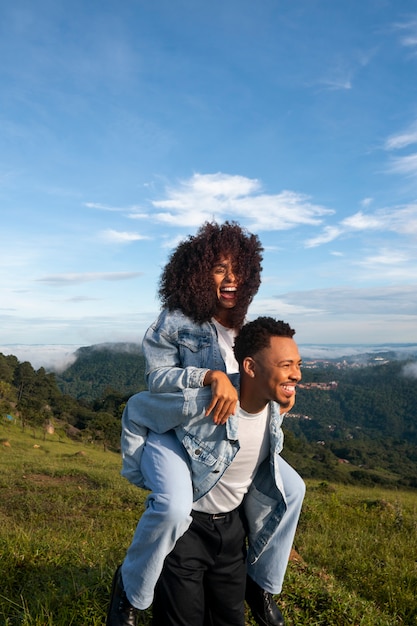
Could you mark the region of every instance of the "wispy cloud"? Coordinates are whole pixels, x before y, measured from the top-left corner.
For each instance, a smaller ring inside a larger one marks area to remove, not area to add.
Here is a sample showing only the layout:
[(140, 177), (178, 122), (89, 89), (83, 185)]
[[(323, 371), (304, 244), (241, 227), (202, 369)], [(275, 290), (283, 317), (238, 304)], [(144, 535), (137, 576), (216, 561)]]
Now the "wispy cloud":
[(394, 158), (391, 161), (389, 168), (391, 172), (401, 174), (408, 176), (417, 174), (417, 153), (413, 154)]
[(94, 302), (100, 299), (98, 298), (93, 298), (88, 296), (84, 296), (80, 295), (82, 296), (75, 296), (71, 298), (68, 298), (64, 301), (69, 302), (79, 303), (90, 302)]
[(107, 229), (99, 232), (99, 238), (103, 241), (109, 243), (129, 243), (134, 241), (145, 240), (150, 238), (135, 232), (118, 231), (111, 229)]
[(255, 300), (251, 307), (251, 316), (252, 318), (258, 315), (270, 315), (276, 317), (285, 318), (297, 315), (310, 315), (319, 313), (325, 310), (321, 307), (309, 306), (305, 304), (290, 302), (284, 297), (270, 298), (260, 298)]
[(399, 251), (383, 248), (373, 254), (367, 255), (359, 259), (354, 261), (354, 264), (361, 268), (361, 279), (366, 280), (370, 278), (377, 277), (382, 278), (385, 282), (390, 281), (414, 281), (416, 274), (415, 268), (416, 266), (416, 256), (414, 252), (406, 249)]
[(404, 366), (402, 370), (402, 373), (404, 377), (410, 378), (417, 379), (417, 363), (413, 362), (415, 363), (409, 363)]
[(36, 281), (54, 286), (62, 286), (74, 284), (79, 284), (87, 282), (106, 281), (117, 281), (134, 279), (144, 274), (141, 272), (119, 272), (101, 273), (74, 273), (50, 275), (45, 276), (36, 280)]
[[(404, 131), (389, 136), (385, 143), (385, 149), (390, 152), (401, 150), (417, 145), (417, 121), (415, 121), (409, 128)], [(388, 171), (406, 176), (414, 176), (417, 172), (417, 152), (408, 152), (407, 154), (395, 156), (392, 156), (388, 165)]]
[(394, 134), (388, 137), (385, 143), (385, 149), (390, 151), (391, 150), (395, 150), (407, 147), (410, 145), (417, 144), (417, 122), (415, 122), (410, 128), (403, 132)]
[(372, 231), (384, 233), (393, 233), (411, 236), (417, 234), (417, 204), (412, 204), (402, 207), (394, 207), (378, 209), (373, 212), (369, 212), (359, 211), (345, 218), (337, 226), (325, 226), (320, 234), (305, 240), (305, 247), (310, 248), (329, 243), (343, 236), (348, 236)]
[(343, 233), (342, 229), (336, 226), (326, 226), (320, 234), (315, 237), (310, 238), (305, 241), (305, 246), (308, 248), (316, 247), (317, 246), (328, 243), (336, 239)]
[(417, 51), (417, 18), (414, 17), (409, 20), (397, 23), (395, 26), (396, 30), (401, 33), (400, 38), (400, 43), (405, 47)]
[(358, 230), (369, 230), (380, 229), (386, 226), (386, 220), (376, 214), (365, 214), (361, 211), (360, 211), (348, 217), (342, 221), (342, 225), (347, 229)]
[(324, 79), (320, 80), (320, 84), (331, 91), (348, 90), (352, 89), (352, 82), (349, 76), (344, 77), (342, 76), (337, 77)]
[(304, 307), (311, 312), (331, 314), (336, 315), (354, 314), (356, 319), (363, 315), (399, 314), (417, 316), (417, 284), (399, 286), (387, 286), (362, 288), (338, 287), (286, 293), (276, 297), (279, 302), (285, 302), (287, 306), (292, 305), (299, 307), (300, 311)]
[(84, 205), (89, 208), (106, 212), (119, 212), (137, 215), (142, 208), (138, 205), (132, 205), (127, 207), (117, 206), (112, 206), (100, 203), (94, 202), (85, 202)]
[(85, 202), (84, 205), (88, 208), (94, 209), (102, 211), (115, 212), (121, 212), (125, 210), (124, 208), (120, 207), (114, 207), (94, 202)]
[(143, 220), (151, 218), (150, 217), (149, 213), (146, 213), (142, 211), (138, 211), (134, 210), (135, 211), (129, 212), (127, 213), (127, 217), (131, 219), (139, 219)]
[(77, 345), (24, 345), (14, 344), (12, 345), (0, 346), (0, 352), (6, 355), (12, 354), (18, 358), (21, 362), (25, 361), (29, 361), (35, 369), (42, 367), (58, 372), (61, 372), (75, 362), (76, 358), (75, 351), (81, 346)]
[(351, 50), (346, 58), (339, 58), (334, 65), (327, 70), (327, 74), (318, 81), (321, 86), (330, 91), (348, 91), (353, 89), (353, 81), (355, 76), (360, 70), (368, 65), (374, 57), (376, 53), (375, 48), (364, 50)]
[(392, 250), (388, 249), (382, 249), (376, 254), (367, 257), (362, 259), (357, 263), (368, 265), (383, 265), (387, 265), (389, 266), (401, 264), (409, 261), (409, 256), (405, 253), (401, 251)]

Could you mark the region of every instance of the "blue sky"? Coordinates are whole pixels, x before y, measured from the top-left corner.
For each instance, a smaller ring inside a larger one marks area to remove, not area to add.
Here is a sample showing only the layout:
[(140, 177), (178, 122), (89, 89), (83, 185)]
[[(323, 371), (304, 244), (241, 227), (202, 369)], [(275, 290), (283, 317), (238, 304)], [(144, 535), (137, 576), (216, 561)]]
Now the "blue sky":
[(138, 341), (160, 309), (156, 294), (159, 276), (172, 248), (206, 219), (235, 220), (258, 234), (265, 248), (262, 286), (250, 310), (250, 318), (265, 313), (292, 323), (299, 344), (417, 342), (417, 5), (410, 0), (348, 0), (259, 0), (117, 0), (15, 0), (2, 2), (0, 9), (0, 206), (1, 228), (0, 301), (0, 344), (63, 344), (86, 345), (110, 341)]

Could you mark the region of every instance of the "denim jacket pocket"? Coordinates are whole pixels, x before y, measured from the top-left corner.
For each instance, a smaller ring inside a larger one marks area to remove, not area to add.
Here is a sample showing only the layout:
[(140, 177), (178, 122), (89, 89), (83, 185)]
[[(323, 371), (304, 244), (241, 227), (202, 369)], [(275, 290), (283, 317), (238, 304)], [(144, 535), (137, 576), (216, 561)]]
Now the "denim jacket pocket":
[(212, 448), (207, 446), (207, 444), (189, 434), (185, 434), (182, 440), (182, 442), (189, 456), (193, 466), (196, 462), (211, 468), (217, 463), (217, 457), (213, 453)]
[[(191, 355), (196, 354), (206, 351), (210, 348), (212, 341), (212, 337), (209, 333), (203, 332), (197, 332), (193, 329), (182, 328), (178, 333), (178, 347), (182, 358), (185, 358), (186, 362)], [(181, 360), (181, 361), (185, 367), (190, 364)]]

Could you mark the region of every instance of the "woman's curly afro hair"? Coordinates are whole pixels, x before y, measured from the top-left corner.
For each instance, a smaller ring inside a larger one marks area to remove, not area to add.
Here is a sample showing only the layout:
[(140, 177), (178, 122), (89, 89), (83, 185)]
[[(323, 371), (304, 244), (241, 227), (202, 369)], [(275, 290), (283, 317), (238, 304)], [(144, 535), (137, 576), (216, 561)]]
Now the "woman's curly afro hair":
[(170, 310), (179, 309), (186, 315), (198, 323), (209, 321), (216, 312), (217, 300), (210, 274), (221, 256), (231, 256), (234, 271), (239, 279), (238, 302), (234, 308), (230, 310), (230, 321), (233, 327), (240, 328), (244, 322), (249, 305), (259, 288), (263, 248), (257, 236), (246, 231), (237, 222), (226, 222), (220, 225), (215, 222), (207, 222), (202, 225), (194, 236), (190, 236), (178, 245), (171, 255), (160, 278), (159, 295), (163, 306)]

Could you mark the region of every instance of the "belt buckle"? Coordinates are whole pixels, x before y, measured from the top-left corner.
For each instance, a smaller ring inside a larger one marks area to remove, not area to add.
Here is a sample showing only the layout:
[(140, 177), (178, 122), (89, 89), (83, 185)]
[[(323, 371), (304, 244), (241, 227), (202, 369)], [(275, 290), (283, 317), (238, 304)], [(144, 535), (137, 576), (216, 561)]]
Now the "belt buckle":
[(214, 514), (213, 513), (212, 518), (214, 521), (217, 520), (226, 518), (227, 513), (217, 513), (219, 514)]

